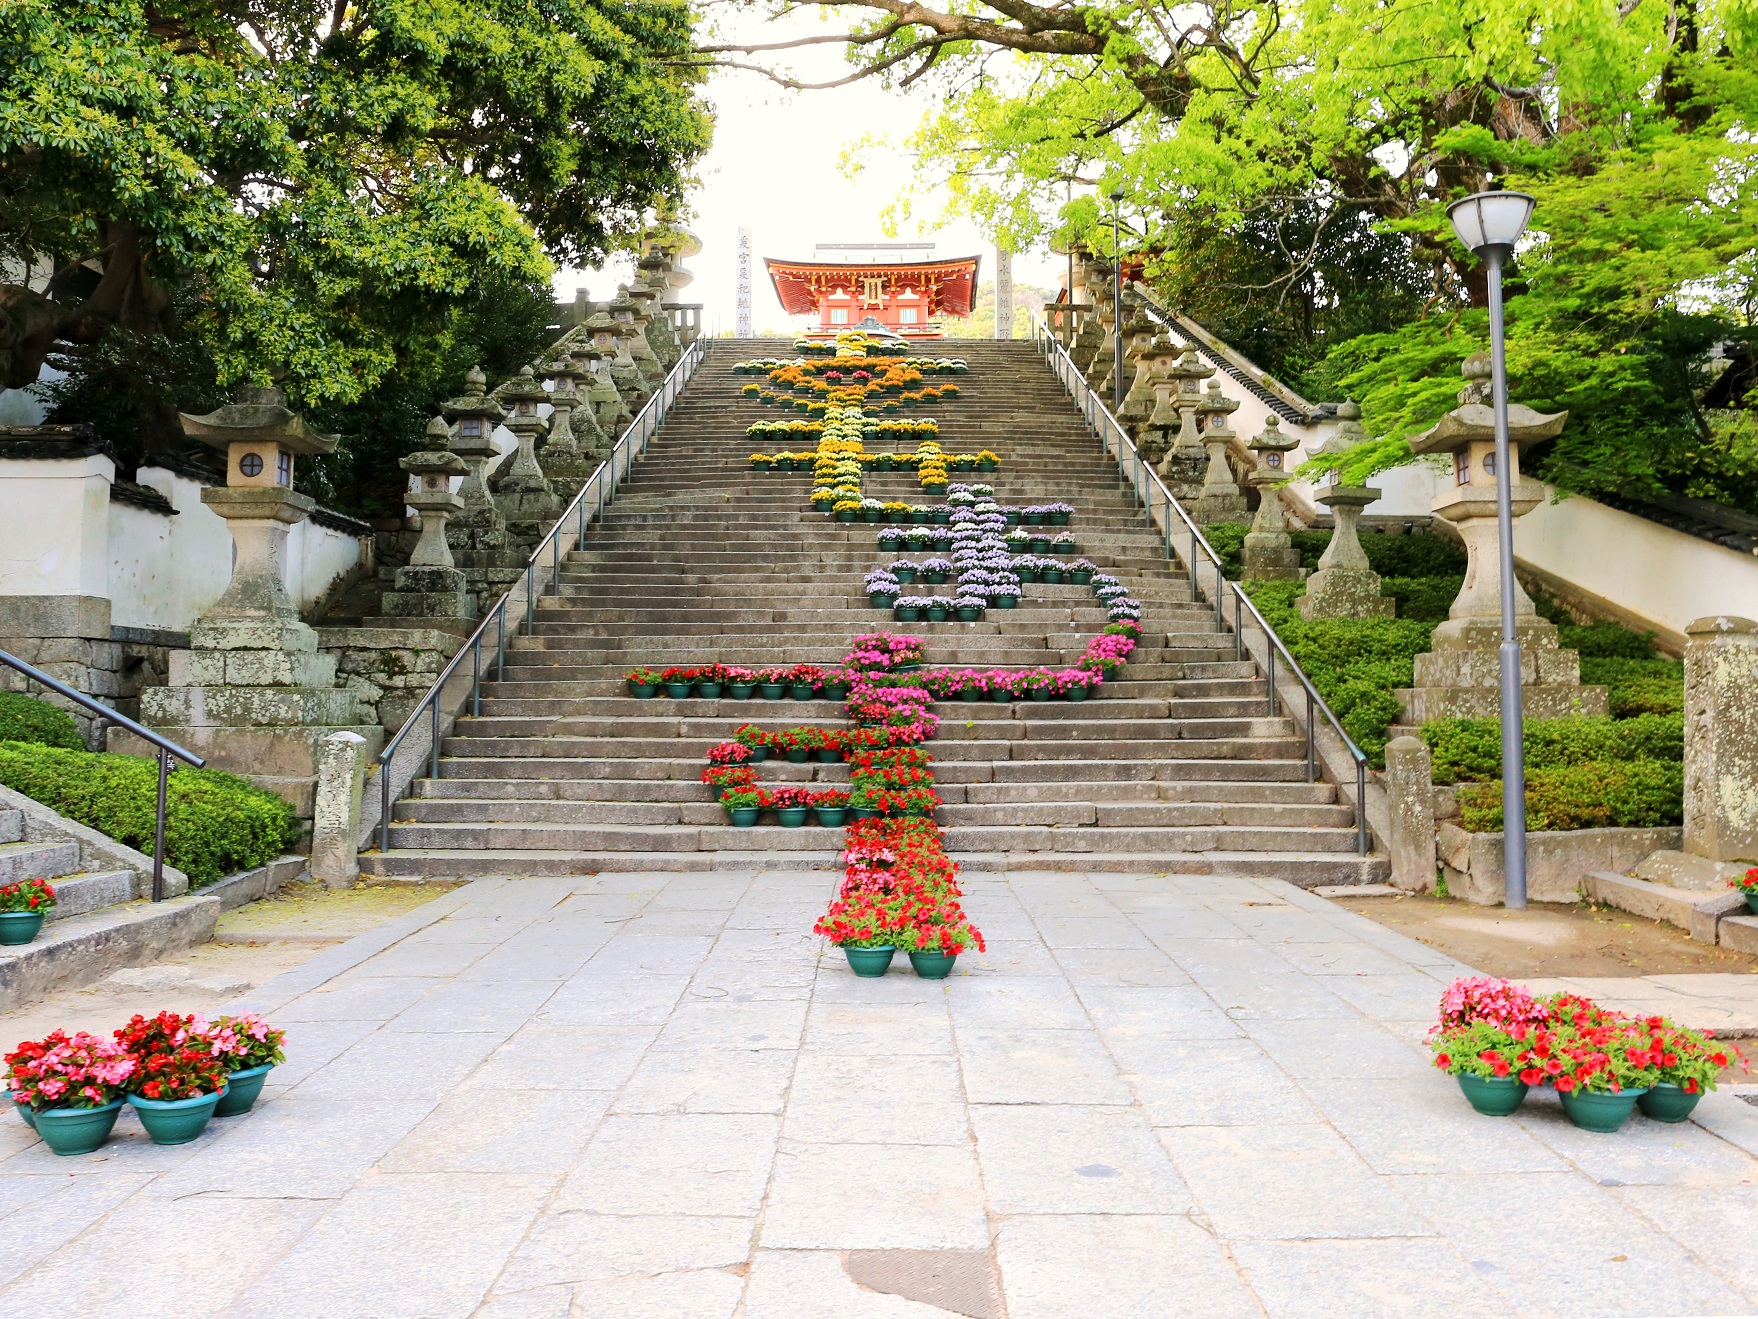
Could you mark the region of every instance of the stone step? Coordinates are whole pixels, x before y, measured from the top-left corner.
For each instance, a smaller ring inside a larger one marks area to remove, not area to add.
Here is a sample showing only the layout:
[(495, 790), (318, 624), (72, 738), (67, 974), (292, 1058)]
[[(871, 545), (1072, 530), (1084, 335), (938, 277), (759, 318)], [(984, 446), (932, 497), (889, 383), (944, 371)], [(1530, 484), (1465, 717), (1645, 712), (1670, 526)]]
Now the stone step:
[(24, 816), (22, 811), (13, 809), (9, 810), (0, 810), (0, 844), (14, 843), (22, 840), (24, 836)]
[(54, 881), (64, 876), (76, 874), (82, 868), (78, 843), (68, 842), (48, 842), (38, 843), (19, 841), (0, 844), (0, 885), (38, 878)]

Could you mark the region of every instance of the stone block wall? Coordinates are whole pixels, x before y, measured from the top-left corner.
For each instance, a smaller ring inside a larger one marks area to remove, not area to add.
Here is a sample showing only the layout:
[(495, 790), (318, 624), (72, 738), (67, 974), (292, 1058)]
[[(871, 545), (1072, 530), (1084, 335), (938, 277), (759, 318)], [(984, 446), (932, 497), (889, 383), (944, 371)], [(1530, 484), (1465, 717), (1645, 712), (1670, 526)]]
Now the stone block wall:
[(321, 653), (338, 657), (337, 679), (355, 697), (358, 723), (377, 723), (389, 733), (396, 732), (457, 650), (463, 638), (445, 632), (416, 626), (405, 628), (320, 628), (319, 643)]

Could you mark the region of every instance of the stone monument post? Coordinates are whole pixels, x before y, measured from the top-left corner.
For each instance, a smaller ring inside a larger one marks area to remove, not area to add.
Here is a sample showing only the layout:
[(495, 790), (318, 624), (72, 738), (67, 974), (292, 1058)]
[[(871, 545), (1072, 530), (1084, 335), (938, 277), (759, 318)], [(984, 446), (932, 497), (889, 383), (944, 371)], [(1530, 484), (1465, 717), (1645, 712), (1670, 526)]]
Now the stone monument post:
[(571, 350), (574, 360), (588, 371), (586, 399), (599, 431), (606, 438), (598, 456), (608, 456), (612, 442), (632, 420), (632, 414), (608, 372), (609, 361), (615, 354), (614, 336), (608, 328), (613, 323), (607, 314), (599, 313), (587, 321), (591, 341)]
[(1277, 415), (1272, 413), (1266, 418), (1265, 429), (1247, 445), (1257, 455), (1258, 464), (1251, 476), (1251, 483), (1259, 492), (1260, 502), (1249, 533), (1245, 536), (1242, 554), (1243, 580), (1300, 580), (1300, 555), (1292, 546), (1278, 488), (1287, 478), (1285, 455), (1299, 445), (1299, 440), (1282, 435)]
[(420, 538), (407, 565), (396, 570), (394, 590), (383, 595), (381, 606), (384, 617), (401, 625), (415, 619), (442, 620), (461, 625), (470, 623), (475, 613), (467, 596), (465, 573), (456, 568), (445, 528), (450, 517), (464, 510), (464, 499), (450, 489), (450, 477), (464, 475), (468, 469), (460, 456), (446, 447), (450, 429), (442, 417), (435, 417), (426, 430), (431, 449), (405, 455), (398, 465), (411, 476), (411, 486), (404, 496), (407, 504), (417, 510), (421, 520)]
[(1197, 410), (1198, 430), (1208, 454), (1203, 486), (1191, 516), (1202, 526), (1243, 522), (1248, 514), (1247, 499), (1237, 483), (1229, 456), (1231, 442), (1238, 437), (1228, 426), (1228, 417), (1241, 406), (1239, 401), (1226, 398), (1221, 392), (1218, 381), (1211, 377), (1204, 392), (1202, 404)]
[(1758, 622), (1730, 615), (1698, 619), (1687, 627), (1685, 739), (1684, 851), (1716, 863), (1758, 866)]
[(1177, 412), (1179, 425), (1158, 471), (1180, 501), (1189, 504), (1200, 498), (1208, 464), (1197, 417), (1203, 398), (1199, 383), (1215, 375), (1215, 368), (1202, 363), (1194, 348), (1186, 347), (1168, 373), (1176, 383), (1176, 389), (1169, 399), (1169, 406)]
[(546, 429), (536, 409), (548, 399), (548, 394), (536, 380), (532, 366), (522, 367), (520, 375), (500, 388), (500, 398), (512, 410), (505, 423), (518, 439), (518, 449), (493, 498), (506, 519), (509, 532), (515, 540), (534, 542), (541, 537), (544, 524), (560, 513), (561, 505), (535, 454), (536, 439)]

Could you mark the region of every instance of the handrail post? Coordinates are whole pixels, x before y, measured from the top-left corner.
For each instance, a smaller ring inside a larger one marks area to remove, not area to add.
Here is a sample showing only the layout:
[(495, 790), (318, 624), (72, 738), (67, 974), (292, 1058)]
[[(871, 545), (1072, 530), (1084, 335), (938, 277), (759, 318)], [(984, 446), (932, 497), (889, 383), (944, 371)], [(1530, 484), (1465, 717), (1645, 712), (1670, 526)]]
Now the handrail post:
[(479, 632), (472, 645), (472, 716), (480, 717), (481, 681), (481, 637)]
[(1312, 691), (1306, 690), (1306, 766), (1307, 780), (1309, 784), (1316, 781), (1315, 752), (1314, 704)]
[(440, 701), (436, 698), (429, 703), (431, 715), (430, 742), (430, 777), (437, 780), (440, 776), (439, 770), (440, 760)]
[(1366, 761), (1358, 757), (1356, 763), (1357, 797), (1356, 803), (1357, 823), (1357, 855), (1366, 856), (1369, 850), (1365, 803), (1366, 773)]
[(157, 754), (158, 766), (153, 869), (152, 878), (152, 901), (157, 902), (164, 900), (164, 884), (163, 867), (165, 844), (167, 793), (169, 768), (167, 753), (161, 746)]
[(1236, 661), (1243, 660), (1245, 655), (1242, 620), (1242, 603), (1236, 586), (1234, 592), (1234, 621)]
[(1191, 530), (1191, 543), (1188, 567), (1190, 583), (1194, 603), (1197, 598), (1198, 590), (1198, 534), (1194, 526)]
[(1268, 695), (1267, 700), (1267, 717), (1274, 718), (1277, 714), (1276, 674), (1276, 649), (1272, 639), (1266, 631), (1267, 680)]
[(380, 762), (380, 793), (381, 817), (379, 827), (379, 840), (381, 856), (389, 853), (389, 833), (391, 809), (390, 776), (395, 752)]

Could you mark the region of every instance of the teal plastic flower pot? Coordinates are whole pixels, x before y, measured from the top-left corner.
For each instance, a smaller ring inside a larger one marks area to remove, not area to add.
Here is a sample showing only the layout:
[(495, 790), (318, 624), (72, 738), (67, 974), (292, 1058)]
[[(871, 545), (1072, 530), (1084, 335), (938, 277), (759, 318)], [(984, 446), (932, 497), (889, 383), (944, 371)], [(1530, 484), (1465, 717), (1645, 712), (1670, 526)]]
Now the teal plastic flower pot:
[(1049, 539), (1042, 537), (1032, 537), (1029, 541), (1029, 548), (1032, 553), (1041, 555), (1049, 552), (1051, 543)]
[(942, 584), (946, 582), (947, 578), (947, 574), (942, 571), (928, 572), (925, 578), (926, 584)]
[(821, 763), (838, 763), (841, 759), (842, 753), (835, 748), (818, 748), (815, 753), (816, 760)]
[(789, 748), (786, 753), (786, 759), (791, 763), (806, 763), (811, 755), (810, 750), (805, 748)]
[(915, 580), (917, 571), (909, 569), (893, 568), (892, 573), (901, 584), (912, 584)]
[(821, 826), (830, 827), (841, 827), (844, 823), (848, 808), (836, 808), (820, 807), (815, 809), (818, 822)]
[(1667, 1123), (1679, 1123), (1687, 1120), (1702, 1097), (1703, 1091), (1688, 1092), (1676, 1084), (1662, 1082), (1652, 1087), (1638, 1097), (1637, 1104), (1644, 1115), (1654, 1120)]
[(1620, 1093), (1572, 1091), (1559, 1093), (1566, 1113), (1578, 1128), (1595, 1133), (1615, 1133), (1630, 1114), (1639, 1098), (1645, 1093), (1643, 1089), (1629, 1089)]
[(1029, 693), (1031, 701), (1046, 702), (1050, 699), (1051, 694), (1048, 688), (1032, 688)]
[(801, 701), (813, 699), (814, 687), (810, 684), (801, 683), (791, 685), (791, 695), (794, 700)]
[(643, 684), (629, 683), (630, 694), (637, 699), (650, 699), (656, 696), (657, 688), (652, 684)]
[(224, 1087), (221, 1092), (182, 1100), (156, 1101), (132, 1094), (127, 1096), (128, 1103), (135, 1108), (143, 1126), (154, 1143), (162, 1145), (176, 1145), (192, 1141), (200, 1135), (213, 1115), (220, 1100), (226, 1092)]
[(1078, 585), (1090, 585), (1093, 574), (1091, 571), (1070, 571), (1067, 575), (1069, 581)]
[(764, 683), (759, 686), (764, 699), (775, 700), (782, 699), (785, 693), (785, 685), (778, 683)]
[(214, 1116), (225, 1117), (242, 1115), (251, 1109), (260, 1095), (268, 1075), (273, 1068), (272, 1063), (230, 1072), (226, 1090), (215, 1107)]
[(770, 749), (766, 746), (747, 747), (750, 753), (750, 763), (754, 764), (766, 762)]
[(738, 807), (729, 810), (730, 821), (733, 826), (743, 828), (753, 827), (757, 824), (761, 808), (755, 807)]
[(45, 919), (44, 912), (0, 912), (0, 945), (28, 945), (40, 931)]
[(1066, 692), (1066, 699), (1076, 702), (1083, 701), (1087, 698), (1088, 692), (1087, 687), (1075, 685), (1068, 688)]
[(919, 608), (898, 606), (894, 610), (894, 617), (897, 622), (913, 622), (919, 620), (921, 612)]
[(1749, 911), (1754, 914), (1758, 914), (1758, 893), (1746, 892), (1745, 897)]
[(849, 965), (858, 977), (874, 978), (884, 975), (890, 964), (896, 951), (894, 947), (860, 948), (843, 945), (843, 950)]
[(1059, 569), (1047, 569), (1042, 574), (1043, 580), (1048, 584), (1062, 584), (1064, 577), (1063, 572)]
[(855, 820), (866, 820), (876, 818), (878, 814), (876, 810), (865, 808), (856, 808), (850, 807), (850, 813)]
[(1020, 520), (1027, 525), (1043, 525), (1045, 521), (1045, 515), (1038, 512), (1023, 512), (1020, 516)]
[(743, 700), (751, 698), (755, 689), (754, 684), (741, 684), (735, 683), (730, 685), (729, 690), (732, 699)]
[(852, 523), (856, 521), (857, 515), (856, 510), (844, 510), (835, 513), (836, 520), (841, 523)]
[(990, 699), (995, 703), (1009, 703), (1012, 699), (1012, 693), (1006, 689), (1002, 688), (998, 688), (990, 691)]
[(931, 607), (926, 610), (927, 621), (937, 622), (946, 621), (949, 616), (949, 609), (938, 607)]
[(34, 1114), (29, 1105), (14, 1097), (12, 1101), (20, 1118), (28, 1127), (35, 1128)]
[(996, 607), (1001, 609), (1010, 610), (1015, 608), (1017, 604), (1017, 596), (1005, 595), (992, 598), (992, 604)]
[(909, 952), (909, 959), (914, 970), (918, 977), (928, 979), (945, 979), (953, 968), (957, 954), (930, 952)]
[(1058, 512), (1049, 515), (1049, 521), (1051, 525), (1062, 526), (1069, 525), (1072, 516), (1070, 513)]
[(868, 597), (870, 606), (879, 609), (891, 609), (897, 597), (891, 595), (879, 593), (870, 593)]
[(959, 621), (970, 622), (979, 621), (982, 615), (982, 609), (970, 607), (960, 607), (956, 612)]
[(960, 689), (959, 698), (964, 701), (973, 703), (981, 700), (983, 695), (982, 688), (972, 686)]
[(674, 699), (681, 699), (689, 697), (693, 684), (688, 682), (669, 682), (664, 684), (667, 696)]
[(801, 807), (779, 808), (776, 813), (780, 824), (784, 827), (791, 828), (798, 828), (804, 825), (808, 807)]
[(1462, 1093), (1477, 1113), (1488, 1116), (1508, 1116), (1518, 1109), (1526, 1096), (1528, 1087), (1516, 1077), (1487, 1078), (1461, 1073), (1457, 1078)]
[(709, 699), (718, 699), (722, 692), (722, 684), (714, 682), (701, 682), (697, 684), (697, 692), (701, 697)]
[(868, 523), (878, 523), (883, 521), (884, 515), (883, 510), (875, 509), (863, 509), (861, 512), (862, 519)]
[(122, 1106), (122, 1099), (94, 1108), (61, 1108), (44, 1110), (36, 1113), (32, 1125), (52, 1152), (64, 1156), (87, 1154), (99, 1148), (110, 1135)]
[(822, 693), (822, 698), (830, 700), (842, 700), (846, 698), (848, 690), (846, 686), (838, 684), (826, 685)]

